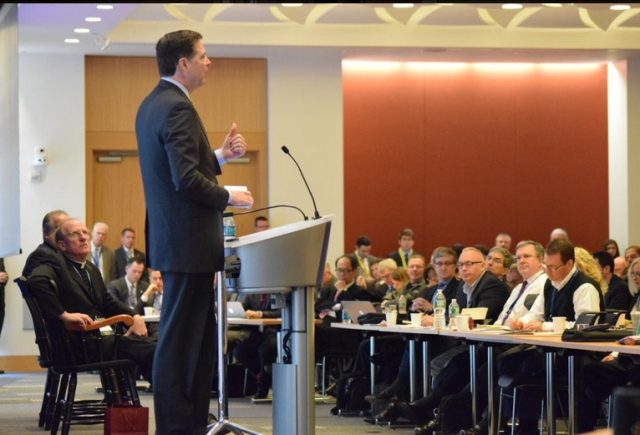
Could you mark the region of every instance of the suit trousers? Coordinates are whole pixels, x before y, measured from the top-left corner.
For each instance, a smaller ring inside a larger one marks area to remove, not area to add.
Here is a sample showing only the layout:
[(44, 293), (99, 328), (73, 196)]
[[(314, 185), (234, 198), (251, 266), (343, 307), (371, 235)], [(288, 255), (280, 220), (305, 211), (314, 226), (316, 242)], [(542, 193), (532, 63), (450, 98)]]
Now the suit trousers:
[(206, 433), (211, 388), (216, 358), (216, 349), (215, 338), (216, 326), (214, 304), (214, 273), (191, 273), (163, 272), (164, 284), (163, 303), (159, 337), (153, 365), (153, 387), (157, 435), (189, 435)]

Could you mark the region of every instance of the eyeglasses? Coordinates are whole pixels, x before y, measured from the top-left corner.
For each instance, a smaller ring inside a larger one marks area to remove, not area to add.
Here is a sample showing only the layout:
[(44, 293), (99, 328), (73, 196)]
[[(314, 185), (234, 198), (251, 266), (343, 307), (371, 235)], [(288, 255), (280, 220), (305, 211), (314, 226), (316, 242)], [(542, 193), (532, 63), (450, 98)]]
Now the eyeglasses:
[(486, 258), (487, 262), (489, 262), (497, 264), (503, 264), (503, 259), (496, 257), (491, 256), (487, 256)]
[(454, 262), (446, 262), (438, 261), (433, 263), (435, 267), (446, 267), (451, 266), (455, 264)]
[(634, 278), (640, 278), (640, 272), (637, 272), (633, 271), (631, 272), (630, 273), (631, 277)]
[(474, 265), (483, 263), (483, 261), (468, 261), (464, 262), (458, 262), (457, 265), (459, 268), (470, 267)]
[(346, 269), (342, 268), (338, 268), (337, 267), (336, 272), (341, 273), (348, 273), (353, 271), (353, 269)]
[(529, 259), (534, 257), (534, 255), (528, 254), (522, 254), (524, 255), (517, 256), (515, 257), (516, 261), (525, 260)]
[(545, 268), (549, 269), (555, 272), (556, 271), (562, 267), (566, 265), (566, 263), (563, 263), (559, 265), (552, 265), (544, 264)]

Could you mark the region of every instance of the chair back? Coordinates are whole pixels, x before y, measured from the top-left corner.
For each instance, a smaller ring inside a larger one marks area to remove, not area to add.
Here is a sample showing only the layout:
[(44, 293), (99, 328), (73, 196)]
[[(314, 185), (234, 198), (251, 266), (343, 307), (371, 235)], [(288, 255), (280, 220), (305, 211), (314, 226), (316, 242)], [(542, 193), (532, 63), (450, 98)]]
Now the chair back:
[(39, 363), (41, 367), (46, 368), (53, 364), (53, 356), (51, 342), (46, 328), (45, 321), (37, 301), (29, 289), (27, 281), (25, 277), (22, 276), (15, 279), (14, 281), (18, 286), (21, 292), (23, 298), (26, 303), (32, 318), (36, 338), (35, 341), (39, 350)]

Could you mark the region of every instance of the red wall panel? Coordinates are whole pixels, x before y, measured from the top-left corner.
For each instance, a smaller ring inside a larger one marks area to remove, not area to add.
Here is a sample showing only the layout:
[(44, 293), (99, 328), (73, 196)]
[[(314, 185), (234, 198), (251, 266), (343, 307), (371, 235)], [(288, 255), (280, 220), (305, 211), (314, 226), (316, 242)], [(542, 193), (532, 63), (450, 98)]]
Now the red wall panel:
[(374, 254), (382, 256), (397, 248), (397, 234), (402, 227), (414, 228), (417, 238), (416, 249), (427, 256), (436, 246), (456, 243), (492, 245), (496, 234), (501, 231), (508, 231), (515, 241), (532, 238), (546, 244), (551, 229), (557, 226), (566, 228), (575, 244), (596, 251), (608, 236), (607, 149), (607, 78), (605, 64), (588, 68), (550, 70), (540, 65), (526, 65), (510, 69), (482, 68), (470, 63), (447, 70), (426, 67), (418, 70), (399, 64), (384, 71), (344, 65), (345, 252), (351, 251), (357, 235), (368, 234), (374, 242)]

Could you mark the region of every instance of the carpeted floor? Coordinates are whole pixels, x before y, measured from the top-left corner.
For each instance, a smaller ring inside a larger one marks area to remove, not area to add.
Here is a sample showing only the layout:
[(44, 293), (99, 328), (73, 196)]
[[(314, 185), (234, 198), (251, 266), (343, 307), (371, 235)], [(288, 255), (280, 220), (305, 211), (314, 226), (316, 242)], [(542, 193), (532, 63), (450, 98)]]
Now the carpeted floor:
[[(37, 424), (38, 414), (41, 404), (45, 374), (46, 373), (8, 373), (0, 375), (0, 435), (25, 435), (46, 433)], [(393, 430), (387, 427), (376, 427), (365, 423), (361, 417), (338, 417), (330, 414), (330, 409), (335, 405), (324, 403), (316, 403), (316, 433), (336, 435), (371, 434), (413, 434), (413, 429), (399, 429)], [(229, 400), (229, 412), (230, 420), (254, 431), (264, 434), (272, 434), (272, 408), (270, 403), (253, 404), (249, 398)], [(77, 399), (91, 399), (101, 397), (94, 390), (100, 385), (97, 375), (80, 375), (77, 393)], [(75, 426), (70, 431), (74, 434), (99, 435), (103, 433), (103, 425)], [(150, 434), (155, 432), (155, 424), (153, 413), (153, 399), (151, 394), (140, 392), (142, 404), (150, 408)], [(211, 407), (213, 414), (217, 413), (217, 400), (212, 398)]]

